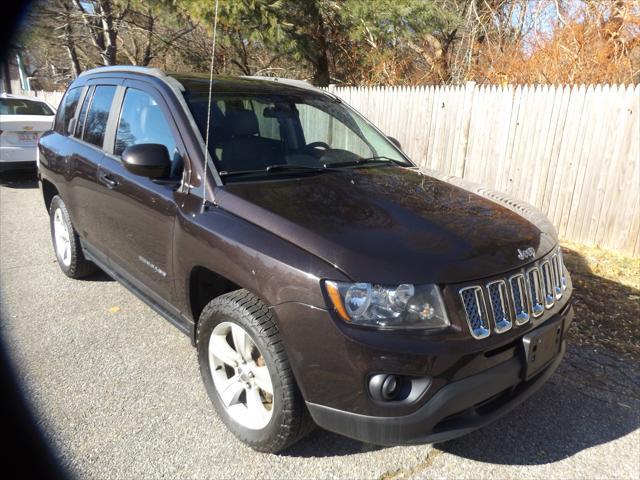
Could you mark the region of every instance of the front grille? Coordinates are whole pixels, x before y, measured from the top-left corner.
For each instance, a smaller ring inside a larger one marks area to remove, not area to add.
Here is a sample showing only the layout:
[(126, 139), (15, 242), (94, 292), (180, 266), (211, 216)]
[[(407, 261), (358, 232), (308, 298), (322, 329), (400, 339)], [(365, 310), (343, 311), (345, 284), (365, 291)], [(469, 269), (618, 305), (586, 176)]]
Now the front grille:
[(512, 328), (514, 323), (518, 326), (526, 324), (530, 319), (540, 317), (546, 309), (552, 308), (557, 300), (561, 298), (567, 286), (566, 274), (560, 249), (558, 248), (538, 265), (532, 267), (523, 272), (518, 272), (506, 279), (499, 279), (488, 282), (484, 287), (478, 285), (466, 286), (459, 291), (466, 317), (472, 336), (477, 339), (485, 338), (493, 332), (498, 334), (506, 332)]
[(481, 287), (477, 286), (473, 286), (461, 289), (460, 293), (464, 306), (467, 320), (472, 336), (477, 339), (481, 339), (489, 336), (490, 330), (488, 318), (488, 314)]

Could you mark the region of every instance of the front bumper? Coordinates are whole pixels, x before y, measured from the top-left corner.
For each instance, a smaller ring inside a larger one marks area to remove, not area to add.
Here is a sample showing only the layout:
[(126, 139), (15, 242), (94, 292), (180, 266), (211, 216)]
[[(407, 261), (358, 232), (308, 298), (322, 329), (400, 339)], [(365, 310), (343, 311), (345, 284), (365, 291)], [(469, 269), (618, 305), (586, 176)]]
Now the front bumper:
[[(564, 303), (554, 308), (550, 316), (513, 328), (509, 335), (495, 335), (480, 341), (454, 333), (446, 338), (416, 338), (412, 335), (381, 335), (377, 332), (341, 328), (343, 324), (333, 321), (328, 311), (289, 302), (273, 308), (280, 325), (280, 331), (296, 380), (315, 422), (323, 428), (365, 442), (384, 445), (442, 442), (468, 433), (493, 421), (532, 395), (553, 373), (561, 361), (566, 347), (563, 341), (556, 357), (532, 378), (524, 381), (525, 365), (522, 336), (561, 319), (565, 335), (573, 319), (573, 311), (567, 294)], [(368, 390), (367, 379), (378, 373), (388, 373), (414, 378), (431, 378), (431, 383), (425, 392), (413, 401), (383, 402), (374, 400)]]
[(543, 385), (559, 366), (566, 350), (566, 342), (563, 342), (559, 353), (547, 367), (533, 379), (525, 382), (521, 381), (522, 362), (516, 357), (481, 373), (449, 384), (440, 389), (429, 401), (412, 414), (396, 417), (382, 417), (361, 415), (307, 402), (309, 410), (315, 422), (323, 428), (360, 441), (380, 445), (393, 445), (443, 442), (467, 434), (492, 422), (510, 411), (529, 397)]

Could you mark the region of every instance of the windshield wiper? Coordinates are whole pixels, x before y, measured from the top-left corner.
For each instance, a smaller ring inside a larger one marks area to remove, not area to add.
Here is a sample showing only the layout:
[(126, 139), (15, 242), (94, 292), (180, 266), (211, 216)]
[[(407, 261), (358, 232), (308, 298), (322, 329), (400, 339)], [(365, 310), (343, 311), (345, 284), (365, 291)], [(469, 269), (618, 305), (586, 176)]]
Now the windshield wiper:
[(337, 171), (329, 166), (316, 167), (300, 165), (290, 164), (275, 164), (267, 166), (265, 170), (268, 172), (277, 171), (313, 171), (318, 172)]
[(300, 165), (290, 164), (274, 164), (268, 166), (264, 169), (241, 170), (237, 171), (224, 171), (220, 172), (220, 176), (223, 177), (240, 176), (245, 175), (276, 172), (287, 172), (287, 171), (304, 173), (309, 172), (321, 173), (324, 172), (336, 172), (336, 169), (329, 167), (317, 167)]
[(408, 166), (403, 163), (395, 159), (389, 157), (383, 156), (371, 156), (373, 157), (360, 158), (356, 160), (343, 162), (329, 163), (324, 165), (327, 166), (334, 167), (357, 166), (367, 164), (378, 163), (387, 164), (391, 163), (397, 165), (404, 166)]

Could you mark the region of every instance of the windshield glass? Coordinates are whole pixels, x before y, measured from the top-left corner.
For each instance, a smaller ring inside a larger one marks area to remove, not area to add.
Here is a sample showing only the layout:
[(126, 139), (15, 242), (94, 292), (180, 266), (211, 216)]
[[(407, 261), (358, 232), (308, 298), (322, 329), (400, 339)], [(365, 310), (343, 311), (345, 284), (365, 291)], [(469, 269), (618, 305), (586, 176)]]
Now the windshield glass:
[[(352, 110), (337, 100), (318, 94), (304, 95), (244, 94), (230, 93), (214, 94), (211, 105), (209, 150), (221, 175), (229, 177), (256, 173), (299, 175), (328, 168), (343, 168), (368, 165), (399, 164), (410, 167), (409, 162), (388, 139)], [(204, 138), (206, 127), (208, 92), (187, 92), (185, 97)]]
[(0, 98), (0, 115), (54, 115), (53, 111), (44, 103), (42, 102), (19, 99)]

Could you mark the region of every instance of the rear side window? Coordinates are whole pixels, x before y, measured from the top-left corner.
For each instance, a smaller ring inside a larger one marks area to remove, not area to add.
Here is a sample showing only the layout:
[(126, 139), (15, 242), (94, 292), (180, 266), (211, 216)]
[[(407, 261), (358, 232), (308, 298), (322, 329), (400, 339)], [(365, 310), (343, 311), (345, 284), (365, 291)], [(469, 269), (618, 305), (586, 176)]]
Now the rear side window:
[(79, 86), (68, 91), (60, 105), (56, 118), (55, 125), (55, 131), (67, 136), (70, 120), (74, 117), (77, 107), (82, 89)]
[(177, 153), (176, 142), (169, 124), (160, 106), (150, 95), (140, 90), (128, 88), (125, 95), (116, 134), (115, 155), (120, 156), (127, 147), (132, 145), (152, 143), (166, 146), (171, 159), (175, 160)]
[(90, 89), (85, 96), (78, 118), (77, 124), (75, 128), (75, 132), (74, 136), (78, 138), (82, 138), (85, 122), (87, 111), (92, 99), (94, 91), (94, 87), (90, 87)]
[(25, 99), (3, 98), (0, 101), (0, 115), (54, 115), (53, 111), (43, 102), (26, 100)]
[(96, 86), (93, 97), (86, 117), (82, 139), (87, 142), (102, 148), (107, 122), (112, 101), (116, 91), (116, 86)]

